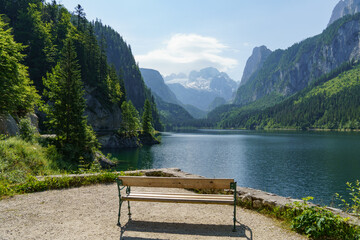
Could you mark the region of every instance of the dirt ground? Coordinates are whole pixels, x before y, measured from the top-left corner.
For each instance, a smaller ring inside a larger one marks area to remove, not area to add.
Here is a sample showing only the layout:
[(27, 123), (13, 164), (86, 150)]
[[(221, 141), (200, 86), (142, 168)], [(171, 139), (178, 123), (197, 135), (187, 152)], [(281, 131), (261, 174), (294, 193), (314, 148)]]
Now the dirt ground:
[[(237, 232), (232, 232), (233, 207), (224, 205), (187, 204), (131, 202), (132, 221), (128, 222), (127, 209), (127, 203), (123, 204), (121, 221), (123, 228), (117, 227), (118, 197), (116, 184), (98, 185), (62, 190), (56, 190), (17, 196), (0, 201), (0, 240), (34, 239), (38, 240), (47, 239), (82, 239), (86, 240), (115, 239), (137, 239), (141, 240), (150, 239), (254, 239), (279, 240), (304, 239), (308, 238), (282, 228), (279, 222), (255, 212), (237, 207)], [(133, 191), (140, 191), (150, 190), (155, 192), (166, 191), (186, 192), (186, 190), (178, 189), (150, 189), (132, 188)]]

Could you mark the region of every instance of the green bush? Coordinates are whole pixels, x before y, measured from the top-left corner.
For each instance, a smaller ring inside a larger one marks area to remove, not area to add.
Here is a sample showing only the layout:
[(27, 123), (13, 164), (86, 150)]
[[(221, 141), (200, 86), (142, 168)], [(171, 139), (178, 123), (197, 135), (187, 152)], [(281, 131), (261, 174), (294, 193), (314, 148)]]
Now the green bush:
[(36, 134), (36, 129), (31, 123), (30, 119), (28, 118), (22, 118), (19, 123), (19, 134), (20, 138), (24, 140), (29, 142), (33, 142), (35, 138)]
[(341, 201), (340, 207), (341, 205), (344, 209), (346, 211), (350, 213), (354, 214), (358, 217), (360, 217), (360, 181), (358, 180), (354, 183), (347, 182), (346, 185), (348, 186), (347, 189), (349, 192), (350, 198), (349, 202), (344, 199), (337, 193), (336, 194), (336, 198)]
[(44, 148), (38, 144), (27, 142), (18, 137), (5, 138), (7, 139), (0, 140), (0, 182), (5, 180), (11, 183), (18, 183), (23, 182), (28, 174), (35, 175), (46, 174), (49, 170), (46, 152)]
[(360, 229), (347, 223), (348, 219), (345, 219), (322, 207), (314, 206), (309, 206), (307, 201), (313, 199), (312, 197), (304, 198), (304, 202), (296, 202), (287, 209), (284, 215), (291, 223), (291, 228), (297, 232), (305, 234), (312, 239), (334, 239), (353, 240), (360, 239)]

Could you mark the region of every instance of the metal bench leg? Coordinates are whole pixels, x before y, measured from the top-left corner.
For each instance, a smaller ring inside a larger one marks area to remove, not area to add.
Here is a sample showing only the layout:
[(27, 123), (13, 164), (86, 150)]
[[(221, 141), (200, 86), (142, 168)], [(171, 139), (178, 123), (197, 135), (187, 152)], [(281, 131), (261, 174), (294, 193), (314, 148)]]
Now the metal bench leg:
[(130, 209), (130, 201), (128, 201), (128, 213), (129, 211), (128, 215), (129, 217), (129, 221), (133, 220), (131, 218), (131, 214), (132, 216)]
[[(130, 201), (128, 201), (128, 210), (129, 222), (131, 219), (131, 212), (130, 205)], [(129, 195), (131, 191), (131, 187), (129, 185), (126, 189), (126, 194)]]
[(121, 190), (125, 188), (123, 187), (122, 186), (122, 180), (117, 179), (118, 194), (119, 196), (119, 207), (118, 218), (118, 222), (117, 224), (120, 228), (121, 226), (120, 220), (121, 214), (121, 208), (123, 201), (121, 195)]
[(123, 202), (121, 198), (120, 198), (119, 203), (119, 207), (118, 218), (118, 222), (117, 224), (120, 228), (121, 226), (120, 222), (121, 212), (121, 207)]
[(231, 231), (236, 232), (236, 221), (237, 223), (236, 216), (236, 209), (237, 197), (236, 184), (237, 186), (236, 182), (232, 183), (231, 182), (230, 187), (233, 189), (234, 193), (234, 210), (233, 214), (234, 212), (233, 221), (233, 230)]

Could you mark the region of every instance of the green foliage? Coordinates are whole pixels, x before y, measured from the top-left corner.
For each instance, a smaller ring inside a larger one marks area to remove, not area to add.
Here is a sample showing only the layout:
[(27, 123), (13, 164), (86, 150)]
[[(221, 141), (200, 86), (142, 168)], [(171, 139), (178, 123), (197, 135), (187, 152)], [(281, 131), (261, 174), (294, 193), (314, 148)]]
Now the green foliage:
[(30, 79), (28, 78), (27, 67), (20, 63), (23, 61), (24, 55), (20, 53), (24, 48), (22, 45), (15, 42), (11, 33), (11, 29), (7, 29), (7, 26), (0, 17), (0, 114), (10, 113), (14, 113), (20, 116), (25, 116), (29, 112), (33, 111), (34, 106), (39, 102), (39, 97), (34, 88)]
[(43, 82), (46, 89), (44, 93), (49, 99), (51, 103), (47, 104), (44, 110), (48, 116), (49, 120), (49, 125), (56, 135), (57, 145), (61, 153), (68, 159), (73, 162), (79, 162), (81, 158), (87, 161), (91, 161), (93, 151), (99, 146), (94, 133), (91, 127), (87, 125), (87, 121), (84, 115), (85, 105), (84, 93), (80, 70), (76, 58), (76, 53), (72, 44), (71, 39), (67, 39), (62, 53), (63, 55), (61, 60)]
[(112, 66), (109, 70), (109, 72), (106, 79), (107, 86), (109, 97), (112, 103), (119, 104), (121, 107), (121, 104), (124, 100), (123, 95), (124, 95), (121, 89), (122, 89), (120, 82), (121, 82), (117, 74), (116, 73), (115, 68)]
[(42, 18), (43, 3), (30, 3), (27, 8), (19, 9), (19, 15), (14, 28), (15, 36), (16, 40), (25, 44), (29, 45), (24, 52), (26, 56), (25, 59), (25, 63), (29, 68), (30, 78), (34, 80), (38, 90), (42, 90), (41, 78), (48, 72), (55, 63), (58, 51), (52, 41), (53, 37), (51, 33), (52, 29), (52, 24), (44, 22)]
[(121, 106), (121, 110), (122, 118), (121, 127), (119, 130), (121, 134), (125, 133), (130, 136), (138, 136), (137, 132), (140, 128), (140, 123), (139, 114), (135, 107), (133, 105), (131, 101), (125, 102), (127, 101), (124, 101)]
[(349, 201), (347, 201), (341, 196), (337, 193), (336, 194), (337, 199), (340, 200), (341, 204), (340, 206), (341, 206), (348, 212), (357, 215), (360, 219), (360, 181), (358, 180), (353, 183), (348, 182), (346, 183), (348, 192), (349, 192), (349, 197), (350, 197)]
[(28, 118), (21, 118), (19, 122), (19, 134), (20, 138), (24, 140), (29, 142), (33, 142), (36, 135), (36, 127), (34, 127), (31, 123), (30, 119)]
[(300, 233), (306, 234), (309, 238), (314, 239), (345, 239), (351, 240), (360, 239), (360, 230), (357, 226), (352, 226), (347, 223), (348, 219), (345, 219), (329, 211), (322, 207), (315, 206), (311, 206), (306, 202), (313, 199), (312, 197), (304, 198), (304, 202), (296, 202), (288, 209), (284, 215), (286, 218), (291, 220), (291, 228)]
[(149, 100), (146, 99), (145, 102), (144, 106), (144, 110), (142, 118), (142, 129), (144, 133), (148, 133), (152, 134), (153, 133), (152, 120), (152, 115), (151, 106)]
[(40, 180), (30, 175), (28, 175), (25, 181), (21, 183), (17, 184), (10, 184), (6, 182), (0, 182), (0, 199), (7, 196), (11, 196), (16, 194), (20, 194), (36, 192), (57, 189), (61, 189), (68, 188), (77, 187), (95, 184), (113, 183), (120, 174), (113, 172), (105, 172), (97, 174), (85, 176), (76, 176), (72, 177), (68, 176), (58, 177), (45, 177), (44, 179)]
[(23, 182), (28, 174), (36, 175), (45, 174), (49, 171), (48, 159), (52, 157), (52, 156), (47, 155), (46, 151), (43, 147), (38, 144), (28, 142), (16, 137), (6, 139), (0, 140), (0, 181), (6, 181), (10, 183), (14, 183)]

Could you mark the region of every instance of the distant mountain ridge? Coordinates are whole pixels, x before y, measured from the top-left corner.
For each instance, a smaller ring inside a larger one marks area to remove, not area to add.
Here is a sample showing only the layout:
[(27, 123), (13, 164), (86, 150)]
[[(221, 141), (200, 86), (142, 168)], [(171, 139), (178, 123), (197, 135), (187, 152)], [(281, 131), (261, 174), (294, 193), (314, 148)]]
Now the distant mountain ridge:
[(347, 15), (352, 14), (358, 13), (360, 10), (360, 0), (341, 0), (335, 7), (333, 10), (332, 15), (328, 24), (328, 26), (329, 26), (337, 20)]
[(230, 78), (227, 74), (223, 72), (219, 72), (216, 68), (208, 67), (210, 68), (205, 68), (198, 71), (191, 71), (188, 77), (184, 74), (173, 74), (169, 76), (165, 77), (166, 83), (175, 94), (180, 101), (185, 104), (189, 104), (194, 106), (204, 111), (208, 111), (210, 105), (216, 97), (220, 97), (228, 101), (232, 98), (233, 94), (236, 89), (238, 85), (235, 81)]

